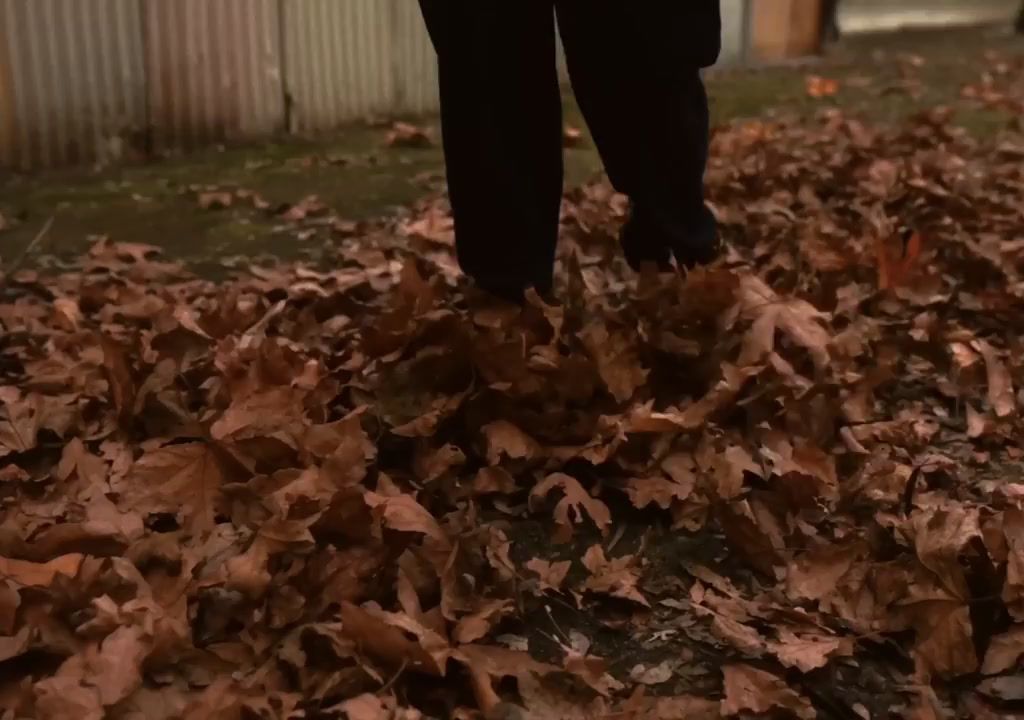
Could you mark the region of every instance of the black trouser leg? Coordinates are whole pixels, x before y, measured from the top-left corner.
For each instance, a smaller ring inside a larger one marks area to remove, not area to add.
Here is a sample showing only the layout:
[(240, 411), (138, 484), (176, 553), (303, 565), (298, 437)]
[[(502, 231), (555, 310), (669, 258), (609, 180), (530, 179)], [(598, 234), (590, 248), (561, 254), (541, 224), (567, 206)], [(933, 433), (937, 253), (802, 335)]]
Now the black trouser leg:
[(443, 133), (450, 195), (454, 214), (458, 257), (463, 270), (487, 290), (513, 296), (531, 285), (544, 291), (550, 285), (558, 233), (563, 171), (561, 148), (561, 106), (555, 62), (554, 12), (551, 0), (420, 0), (439, 59)]
[(664, 264), (672, 252), (680, 264), (689, 265), (712, 259), (718, 242), (714, 219), (703, 202), (703, 176), (707, 163), (709, 123), (708, 103), (699, 69), (716, 61), (722, 36), (718, 0), (675, 0), (671, 2), (624, 2), (620, 0), (557, 0), (558, 16), (574, 90), (614, 186), (632, 200), (633, 212), (622, 236), (627, 259), (636, 266), (645, 260)]

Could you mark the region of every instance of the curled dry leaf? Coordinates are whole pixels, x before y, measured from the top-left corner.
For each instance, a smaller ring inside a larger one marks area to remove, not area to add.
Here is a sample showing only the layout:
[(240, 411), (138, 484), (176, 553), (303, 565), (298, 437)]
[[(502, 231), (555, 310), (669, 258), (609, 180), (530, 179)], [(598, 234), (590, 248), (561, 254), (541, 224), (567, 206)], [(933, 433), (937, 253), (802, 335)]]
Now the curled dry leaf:
[(407, 122), (394, 122), (386, 138), (386, 143), (389, 147), (398, 148), (427, 148), (432, 146), (433, 142), (429, 134), (425, 129)]
[(1010, 374), (995, 348), (984, 340), (975, 340), (971, 345), (984, 357), (988, 379), (988, 395), (991, 406), (997, 417), (1005, 418), (1013, 414), (1016, 410), (1016, 399)]
[(441, 677), (446, 673), (445, 663), (452, 654), (452, 649), (444, 638), (403, 613), (391, 613), (373, 608), (361, 608), (350, 603), (342, 603), (341, 614), (344, 634), (353, 640), (362, 651), (395, 669), (405, 666), (415, 671)]

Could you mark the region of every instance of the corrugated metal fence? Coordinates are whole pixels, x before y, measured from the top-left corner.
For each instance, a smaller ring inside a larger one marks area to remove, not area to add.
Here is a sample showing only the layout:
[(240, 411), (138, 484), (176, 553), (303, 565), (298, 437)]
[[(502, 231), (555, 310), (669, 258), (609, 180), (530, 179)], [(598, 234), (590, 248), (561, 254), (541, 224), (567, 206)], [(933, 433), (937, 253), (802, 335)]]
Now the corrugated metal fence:
[(105, 160), (113, 156), (275, 134), (326, 130), (353, 119), (377, 115), (427, 112), (437, 107), (436, 72), (433, 52), (415, 0), (0, 0), (0, 167), (31, 169)]
[[(415, 0), (0, 0), (0, 167), (31, 169), (122, 158), (127, 155), (286, 132), (304, 133), (326, 130), (360, 117), (428, 112), (437, 108), (436, 69), (433, 52)], [(723, 0), (726, 19), (725, 60), (742, 54), (745, 6), (752, 0)]]

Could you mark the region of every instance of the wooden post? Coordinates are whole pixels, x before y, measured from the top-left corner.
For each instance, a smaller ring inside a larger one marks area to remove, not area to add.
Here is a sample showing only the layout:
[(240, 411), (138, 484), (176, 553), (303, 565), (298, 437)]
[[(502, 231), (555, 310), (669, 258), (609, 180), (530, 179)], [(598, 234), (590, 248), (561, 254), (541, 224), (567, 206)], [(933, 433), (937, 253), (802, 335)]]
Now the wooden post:
[(776, 61), (807, 56), (819, 53), (822, 47), (822, 0), (754, 0), (752, 20), (752, 49), (755, 60)]

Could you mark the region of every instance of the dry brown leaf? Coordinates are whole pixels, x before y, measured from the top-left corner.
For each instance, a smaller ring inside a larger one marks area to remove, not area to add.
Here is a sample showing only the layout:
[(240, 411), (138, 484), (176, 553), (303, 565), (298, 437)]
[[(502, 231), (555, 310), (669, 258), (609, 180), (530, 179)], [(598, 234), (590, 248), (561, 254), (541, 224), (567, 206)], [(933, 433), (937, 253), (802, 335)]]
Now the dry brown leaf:
[(782, 627), (778, 632), (778, 639), (768, 643), (768, 649), (787, 667), (794, 668), (804, 673), (808, 673), (826, 666), (831, 657), (842, 655), (852, 655), (853, 651), (852, 642), (843, 638), (818, 634), (797, 634)]
[(680, 697), (659, 698), (654, 702), (654, 707), (647, 716), (638, 717), (637, 720), (642, 720), (643, 717), (650, 717), (656, 720), (721, 720), (721, 703), (705, 698), (694, 696), (678, 696)]
[(806, 90), (808, 95), (813, 98), (831, 97), (837, 94), (839, 89), (839, 82), (834, 79), (826, 78), (816, 75), (809, 75), (806, 79)]
[(394, 717), (392, 707), (374, 695), (365, 694), (343, 702), (338, 706), (340, 710), (344, 712), (349, 720), (390, 720)]
[(603, 698), (599, 696), (589, 701), (574, 695), (570, 695), (553, 683), (549, 686), (534, 675), (528, 673), (519, 676), (518, 681), (519, 690), (529, 714), (529, 719), (544, 720), (557, 718), (561, 720), (589, 720), (607, 716), (608, 709)]
[(397, 148), (428, 148), (432, 146), (433, 142), (428, 132), (422, 128), (407, 122), (394, 122), (385, 140), (388, 147)]
[(911, 517), (911, 524), (915, 549), (922, 564), (934, 573), (945, 588), (956, 597), (967, 599), (971, 595), (959, 560), (961, 552), (972, 539), (982, 539), (979, 509), (955, 505), (948, 508), (915, 512)]
[(563, 473), (556, 473), (549, 476), (532, 490), (530, 496), (531, 506), (538, 504), (555, 488), (561, 488), (563, 496), (554, 509), (554, 518), (558, 528), (555, 538), (556, 543), (566, 542), (572, 537), (574, 525), (581, 523), (583, 518), (583, 510), (602, 534), (607, 534), (611, 525), (611, 514), (607, 505), (588, 494), (576, 479)]
[(811, 704), (776, 676), (744, 664), (728, 665), (723, 668), (725, 697), (720, 705), (723, 716), (738, 716), (744, 713), (764, 714), (779, 710), (784, 711), (804, 720), (812, 720), (818, 716)]
[(395, 668), (406, 666), (412, 670), (440, 677), (444, 677), (446, 662), (453, 652), (445, 639), (403, 613), (391, 613), (373, 608), (362, 608), (347, 602), (341, 605), (341, 614), (344, 634), (356, 642), (363, 652)]
[(584, 585), (585, 589), (598, 593), (629, 600), (648, 607), (649, 603), (637, 587), (641, 577), (635, 566), (636, 559), (631, 555), (609, 560), (601, 545), (592, 545), (583, 556), (583, 564), (592, 575)]
[(487, 467), (481, 469), (474, 478), (472, 486), (474, 493), (479, 495), (494, 494), (510, 494), (516, 491), (517, 485), (515, 479), (508, 471), (498, 467)]
[(748, 656), (757, 657), (765, 650), (766, 644), (765, 638), (753, 628), (721, 613), (715, 613), (713, 617), (712, 628), (713, 633), (721, 640), (727, 643), (741, 653)]
[(489, 600), (483, 602), (482, 607), (473, 613), (461, 619), (456, 626), (452, 635), (453, 640), (459, 644), (469, 644), (474, 643), (486, 636), (492, 628), (514, 609), (510, 600)]
[(994, 423), (991, 422), (987, 416), (980, 413), (969, 403), (965, 403), (965, 410), (967, 422), (967, 434), (969, 438), (974, 439), (982, 438), (993, 430)]
[(448, 536), (434, 517), (410, 495), (404, 494), (388, 497), (368, 492), (364, 496), (364, 500), (384, 525), (393, 530), (424, 534), (442, 548), (450, 548), (451, 544)]
[(829, 316), (802, 300), (781, 298), (762, 281), (754, 276), (744, 276), (740, 284), (741, 313), (754, 322), (745, 338), (739, 362), (740, 367), (748, 367), (760, 363), (776, 349), (776, 332), (782, 332), (791, 342), (807, 351), (819, 371), (825, 371), (831, 360), (829, 348), (831, 337), (822, 323), (829, 320)]
[(229, 191), (221, 191), (213, 190), (199, 193), (197, 199), (199, 207), (204, 210), (216, 210), (229, 208), (234, 204), (234, 194)]
[(766, 575), (774, 576), (776, 567), (782, 565), (782, 553), (785, 549), (785, 543), (778, 520), (764, 504), (756, 500), (742, 500), (722, 508), (718, 514), (719, 523), (732, 547), (743, 554), (748, 562), (755, 568)]
[(11, 636), (4, 636), (0, 637), (0, 662), (6, 662), (6, 661), (20, 656), (29, 650), (32, 644), (32, 629), (26, 625), (15, 635)]
[(1016, 399), (1010, 374), (995, 348), (984, 340), (974, 340), (971, 346), (984, 357), (987, 370), (988, 382), (988, 395), (991, 406), (997, 417), (1004, 418), (1014, 414), (1016, 410)]
[(986, 675), (994, 675), (1002, 673), (1017, 667), (1021, 658), (1024, 654), (1024, 625), (1016, 625), (1004, 633), (993, 637), (984, 658), (981, 669), (982, 673)]
[(540, 447), (537, 442), (511, 423), (504, 421), (498, 421), (487, 425), (482, 428), (487, 444), (487, 456), (491, 465), (499, 465), (503, 458), (514, 460), (533, 460), (540, 454)]
[(31, 587), (46, 587), (52, 584), (56, 575), (62, 575), (68, 577), (75, 577), (78, 573), (85, 558), (82, 554), (67, 554), (44, 563), (36, 563), (0, 557), (0, 577), (10, 580), (22, 586)]
[(539, 578), (539, 586), (541, 590), (550, 590), (559, 591), (572, 565), (571, 561), (551, 562), (546, 561), (539, 558), (534, 558), (526, 563), (525, 567), (529, 570), (537, 574)]
[(976, 672), (979, 666), (973, 640), (973, 627), (968, 606), (959, 601), (934, 600), (916, 603), (907, 610), (914, 624), (917, 635), (917, 643), (914, 649), (915, 655), (931, 674), (945, 678), (962, 676)]
[(142, 666), (150, 650), (142, 630), (137, 627), (121, 627), (104, 639), (97, 652), (86, 656), (86, 662), (89, 669), (90, 681), (97, 689), (101, 703), (105, 706), (111, 706), (126, 698), (142, 684)]
[(867, 548), (860, 543), (841, 545), (823, 545), (797, 556), (794, 562), (788, 564), (787, 569), (786, 586), (787, 594), (794, 599), (821, 601), (836, 591), (842, 579), (867, 552)]
[(222, 489), (224, 478), (221, 462), (212, 446), (201, 441), (177, 445), (171, 445), (148, 452), (133, 465), (130, 476), (132, 481), (148, 491), (145, 502), (150, 511), (165, 512), (182, 515), (193, 532), (208, 532), (213, 528), (216, 516), (222, 506)]
[(586, 326), (581, 333), (581, 339), (596, 362), (598, 371), (608, 390), (618, 402), (623, 403), (629, 400), (647, 381), (648, 373), (641, 365), (635, 346), (626, 334), (620, 331), (610, 331), (604, 324), (593, 322)]
[(641, 664), (633, 667), (630, 671), (630, 677), (633, 681), (642, 685), (659, 685), (667, 682), (674, 676), (674, 671), (671, 665), (667, 660), (650, 667)]
[(0, 397), (4, 407), (6, 417), (0, 420), (0, 458), (13, 453), (25, 452), (35, 448), (42, 418), (42, 397), (33, 394), (23, 398), (18, 394), (10, 393)]

